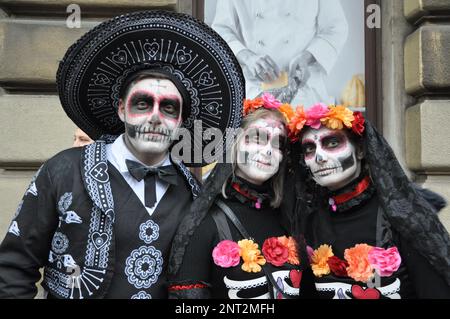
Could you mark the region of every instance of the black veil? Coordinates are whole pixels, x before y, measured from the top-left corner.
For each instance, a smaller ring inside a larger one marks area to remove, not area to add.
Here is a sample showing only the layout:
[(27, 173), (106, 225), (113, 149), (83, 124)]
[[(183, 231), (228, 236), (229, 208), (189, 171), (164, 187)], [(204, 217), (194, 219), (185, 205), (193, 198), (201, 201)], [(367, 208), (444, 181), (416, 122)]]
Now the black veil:
[[(446, 205), (445, 200), (437, 194), (419, 187), (409, 180), (399, 163), (392, 149), (384, 138), (373, 126), (370, 122), (366, 121), (364, 135), (362, 139), (365, 150), (365, 163), (368, 168), (379, 198), (380, 203), (391, 226), (412, 245), (415, 250), (428, 259), (433, 267), (446, 281), (450, 286), (450, 237), (447, 231), (439, 219), (437, 212)], [(295, 184), (295, 192), (286, 193), (285, 205), (282, 210), (293, 227), (292, 231), (300, 238), (306, 233), (306, 224), (311, 214), (320, 214), (314, 220), (321, 225), (312, 225), (312, 229), (318, 229), (322, 232), (330, 232), (330, 238), (334, 238), (329, 218), (327, 199), (327, 191), (314, 182), (304, 162), (300, 145), (298, 142), (293, 148), (293, 162), (294, 176), (289, 182)], [(306, 255), (306, 245), (300, 245), (300, 251), (301, 255)]]
[(228, 163), (218, 163), (214, 168), (202, 188), (202, 190), (191, 206), (189, 212), (183, 219), (179, 226), (173, 241), (169, 262), (168, 269), (169, 276), (175, 276), (181, 266), (186, 248), (193, 233), (207, 215), (217, 196), (222, 190), (223, 184), (228, 180), (232, 173), (232, 165)]

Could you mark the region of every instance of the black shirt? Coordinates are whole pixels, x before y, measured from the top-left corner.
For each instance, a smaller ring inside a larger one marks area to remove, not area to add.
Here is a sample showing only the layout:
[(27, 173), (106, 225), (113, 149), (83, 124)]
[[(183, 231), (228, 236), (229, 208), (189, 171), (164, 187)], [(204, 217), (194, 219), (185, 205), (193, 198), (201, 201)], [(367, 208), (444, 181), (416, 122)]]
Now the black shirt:
[[(229, 299), (242, 298), (270, 298), (268, 281), (263, 271), (252, 273), (244, 271), (241, 267), (243, 263), (241, 257), (239, 265), (229, 268), (224, 268), (215, 264), (212, 255), (213, 250), (220, 241), (217, 227), (212, 215), (208, 214), (193, 234), (186, 250), (182, 265), (172, 286), (178, 289), (177, 293), (179, 298), (199, 298)], [(253, 241), (259, 245), (260, 251), (265, 240), (271, 237), (276, 237), (288, 235), (282, 227), (279, 210), (271, 208), (265, 200), (261, 209), (255, 208), (252, 202), (242, 200), (242, 196), (232, 191), (228, 199), (221, 198), (231, 209), (243, 225)], [(298, 295), (301, 276), (298, 266), (287, 263), (280, 267), (266, 264), (278, 285), (286, 294), (294, 296)], [(243, 239), (236, 227), (227, 219), (233, 241), (237, 242)], [(202, 294), (195, 291), (198, 283), (204, 284)], [(274, 289), (274, 298), (281, 298), (280, 294)]]
[[(390, 227), (389, 222), (385, 219), (374, 186), (370, 185), (364, 192), (341, 205), (337, 205), (336, 212), (331, 207), (324, 215), (316, 214), (310, 217), (309, 230), (307, 234), (307, 242), (314, 250), (324, 244), (330, 245), (335, 256), (343, 260), (346, 249), (352, 248), (358, 244), (365, 244), (375, 247), (388, 248), (397, 247), (401, 258), (401, 264), (398, 270), (390, 276), (379, 278), (378, 282), (365, 283), (356, 281), (349, 277), (336, 276), (332, 271), (328, 275), (314, 277), (317, 291), (320, 298), (331, 298), (346, 299), (355, 298), (360, 299), (369, 298), (376, 299), (389, 298), (394, 299), (403, 298), (450, 298), (450, 289), (426, 259), (412, 248), (410, 244)], [(362, 179), (356, 181), (339, 192), (329, 195), (332, 196), (351, 191)]]

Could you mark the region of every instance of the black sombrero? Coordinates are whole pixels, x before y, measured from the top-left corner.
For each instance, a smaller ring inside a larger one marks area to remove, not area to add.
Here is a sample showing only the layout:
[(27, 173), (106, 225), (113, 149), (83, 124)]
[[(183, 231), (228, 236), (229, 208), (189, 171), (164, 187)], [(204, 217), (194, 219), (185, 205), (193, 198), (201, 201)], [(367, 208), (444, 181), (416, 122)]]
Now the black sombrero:
[[(124, 126), (117, 115), (119, 95), (122, 85), (131, 74), (146, 69), (163, 70), (178, 79), (185, 87), (190, 97), (190, 107), (182, 126), (194, 132), (194, 120), (202, 120), (202, 129), (217, 128), (224, 132), (226, 128), (239, 128), (242, 112), (242, 104), (245, 94), (245, 81), (240, 66), (231, 50), (226, 43), (218, 34), (205, 24), (188, 15), (163, 11), (143, 11), (120, 16), (102, 23), (87, 33), (73, 45), (69, 49), (60, 64), (57, 74), (57, 86), (63, 108), (72, 121), (92, 138), (96, 139), (104, 135), (117, 135), (124, 132)], [(192, 139), (192, 147), (199, 147), (199, 142)]]

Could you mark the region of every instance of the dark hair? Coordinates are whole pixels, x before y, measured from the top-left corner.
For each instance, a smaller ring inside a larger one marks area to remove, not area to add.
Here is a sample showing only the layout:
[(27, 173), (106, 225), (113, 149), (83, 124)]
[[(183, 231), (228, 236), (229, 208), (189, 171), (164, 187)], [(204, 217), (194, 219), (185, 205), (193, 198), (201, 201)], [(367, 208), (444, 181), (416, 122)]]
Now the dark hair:
[(189, 93), (181, 81), (171, 74), (161, 69), (146, 69), (133, 73), (127, 77), (121, 87), (119, 94), (120, 94), (120, 98), (124, 100), (128, 94), (130, 89), (132, 85), (136, 84), (136, 82), (146, 79), (159, 79), (168, 80), (172, 82), (176, 87), (180, 93), (182, 97), (183, 101), (182, 110), (182, 119), (185, 120), (189, 116), (190, 110), (190, 100)]

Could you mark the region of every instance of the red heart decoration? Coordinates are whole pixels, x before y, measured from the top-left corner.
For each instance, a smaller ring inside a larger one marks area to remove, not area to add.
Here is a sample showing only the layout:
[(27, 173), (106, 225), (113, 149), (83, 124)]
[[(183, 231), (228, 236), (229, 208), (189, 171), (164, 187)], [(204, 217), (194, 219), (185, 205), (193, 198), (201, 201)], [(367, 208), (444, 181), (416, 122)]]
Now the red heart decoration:
[(300, 283), (302, 278), (302, 272), (297, 270), (291, 270), (289, 274), (289, 276), (294, 288), (298, 288), (300, 287)]
[(380, 299), (380, 293), (377, 289), (371, 288), (363, 289), (361, 286), (357, 285), (353, 285), (351, 289), (352, 295), (353, 295), (355, 299)]

